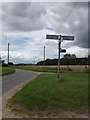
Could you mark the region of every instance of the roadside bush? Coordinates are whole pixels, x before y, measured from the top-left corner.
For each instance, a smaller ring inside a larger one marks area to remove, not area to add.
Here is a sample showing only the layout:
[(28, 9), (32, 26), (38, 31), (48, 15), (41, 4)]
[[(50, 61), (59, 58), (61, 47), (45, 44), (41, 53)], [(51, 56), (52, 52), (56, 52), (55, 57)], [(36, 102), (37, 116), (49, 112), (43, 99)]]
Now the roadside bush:
[(4, 64), (6, 63), (2, 64), (2, 67), (8, 67), (8, 64)]

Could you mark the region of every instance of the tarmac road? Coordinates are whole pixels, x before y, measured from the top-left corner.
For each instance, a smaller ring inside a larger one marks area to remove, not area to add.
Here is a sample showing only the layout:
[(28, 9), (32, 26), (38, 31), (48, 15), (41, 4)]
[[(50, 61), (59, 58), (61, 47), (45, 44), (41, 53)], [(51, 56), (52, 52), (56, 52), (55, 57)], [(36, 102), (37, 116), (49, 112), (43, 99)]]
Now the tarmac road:
[(16, 72), (14, 74), (8, 75), (2, 77), (2, 95), (4, 95), (8, 92), (15, 88), (16, 87), (21, 85), (22, 83), (27, 82), (31, 80), (36, 76), (39, 74), (36, 72), (29, 71), (25, 70), (22, 70), (16, 69)]

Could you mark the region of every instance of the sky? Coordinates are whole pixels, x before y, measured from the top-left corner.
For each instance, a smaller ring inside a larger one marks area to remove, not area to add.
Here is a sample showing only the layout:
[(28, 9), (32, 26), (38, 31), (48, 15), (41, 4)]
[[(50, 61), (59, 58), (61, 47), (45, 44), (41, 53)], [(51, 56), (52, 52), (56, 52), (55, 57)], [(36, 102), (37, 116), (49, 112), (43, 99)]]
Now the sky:
[(66, 49), (67, 52), (63, 54), (62, 52), (60, 57), (64, 57), (62, 56), (67, 53), (70, 54), (74, 54), (78, 57), (87, 57), (88, 55), (88, 3), (86, 2), (2, 2), (2, 11), (0, 11), (0, 14), (2, 14), (2, 23), (0, 21), (0, 26), (2, 25), (2, 42), (0, 45), (2, 46), (2, 50), (0, 52), (1, 57), (7, 62), (7, 48), (8, 41), (10, 44), (10, 62), (17, 63), (35, 63), (44, 59), (43, 58), (44, 47), (45, 45), (46, 55), (46, 59), (49, 58), (51, 59), (58, 58), (58, 40), (52, 40), (46, 39), (46, 34), (50, 34), (69, 35), (74, 35), (74, 41), (62, 41), (61, 45), (62, 49)]

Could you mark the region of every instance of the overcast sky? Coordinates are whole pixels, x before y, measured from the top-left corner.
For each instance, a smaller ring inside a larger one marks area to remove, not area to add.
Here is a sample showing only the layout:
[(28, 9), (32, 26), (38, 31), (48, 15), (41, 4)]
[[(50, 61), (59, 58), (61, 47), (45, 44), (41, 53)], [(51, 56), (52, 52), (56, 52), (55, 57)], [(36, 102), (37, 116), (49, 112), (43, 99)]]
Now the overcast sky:
[[(58, 41), (56, 40), (46, 40), (46, 34), (51, 34), (70, 35), (74, 35), (75, 37), (74, 41), (70, 42), (71, 41), (63, 41), (62, 44), (62, 48), (66, 49), (67, 51), (66, 53), (74, 54), (78, 57), (84, 57), (88, 55), (88, 3), (78, 2), (67, 2), (61, 3), (63, 2), (54, 3), (56, 2), (49, 3), (37, 2), (39, 3), (33, 2), (3, 2), (2, 5), (2, 24), (2, 34), (3, 32), (2, 39), (2, 50), (1, 54), (2, 58), (6, 60), (7, 63), (7, 43), (10, 42), (10, 61), (14, 62), (15, 63), (22, 63), (20, 62), (27, 63), (31, 63), (35, 61), (37, 62), (41, 60), (43, 60), (43, 51), (44, 45), (46, 48), (46, 58), (57, 58), (58, 54)], [(61, 58), (63, 55), (65, 54), (61, 54)]]

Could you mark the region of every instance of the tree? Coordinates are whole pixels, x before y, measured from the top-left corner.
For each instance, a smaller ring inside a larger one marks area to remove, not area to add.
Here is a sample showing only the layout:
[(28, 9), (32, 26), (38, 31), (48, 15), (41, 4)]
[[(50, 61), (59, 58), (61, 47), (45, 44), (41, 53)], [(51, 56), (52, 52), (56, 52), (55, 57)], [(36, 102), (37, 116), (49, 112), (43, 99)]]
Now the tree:
[(68, 59), (76, 59), (76, 55), (74, 54), (65, 54), (63, 58)]
[(14, 65), (13, 62), (9, 62), (8, 64), (10, 65)]
[(76, 55), (74, 54), (72, 54), (71, 57), (72, 59), (76, 59)]
[(66, 54), (62, 57), (65, 59), (70, 59), (71, 57), (71, 55), (70, 54)]
[(90, 65), (90, 55), (88, 55), (88, 65)]
[(4, 63), (4, 59), (3, 61), (0, 55), (0, 64), (3, 65)]

